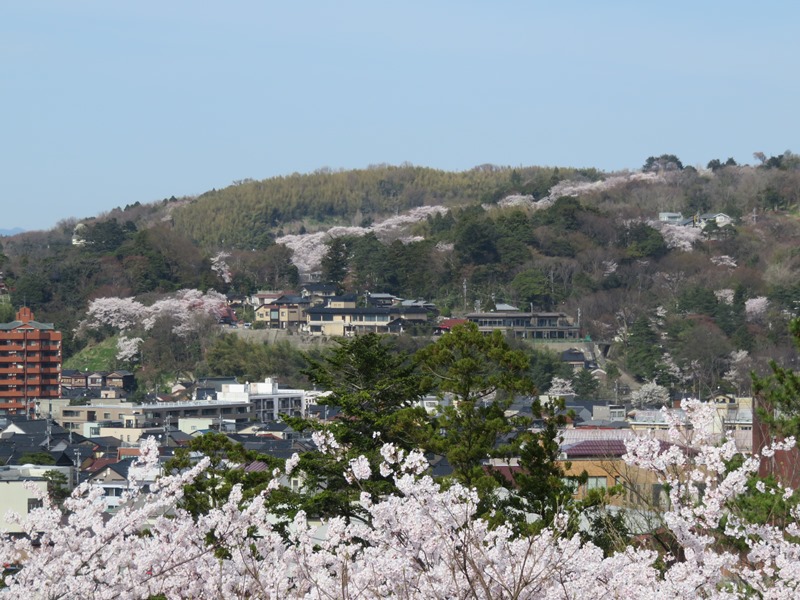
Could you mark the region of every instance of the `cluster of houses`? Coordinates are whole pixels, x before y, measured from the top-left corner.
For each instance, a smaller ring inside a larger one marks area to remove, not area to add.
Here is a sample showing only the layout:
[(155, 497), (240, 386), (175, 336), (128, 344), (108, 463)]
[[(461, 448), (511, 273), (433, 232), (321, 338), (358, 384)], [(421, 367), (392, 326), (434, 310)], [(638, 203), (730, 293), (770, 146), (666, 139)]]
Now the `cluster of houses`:
[(434, 304), (421, 300), (406, 300), (382, 293), (367, 293), (362, 304), (356, 294), (339, 294), (336, 285), (321, 283), (310, 283), (301, 287), (300, 292), (272, 291), (261, 291), (244, 299), (254, 310), (256, 323), (262, 323), (265, 328), (291, 330), (318, 336), (349, 336), (364, 333), (399, 333), (415, 326), (428, 324), (439, 314)]
[[(175, 386), (173, 394), (142, 404), (129, 403), (122, 387), (103, 387), (100, 396), (80, 405), (65, 397), (40, 407), (40, 419), (0, 416), (0, 517), (9, 509), (23, 512), (39, 506), (29, 481), (40, 487), (48, 484), (44, 474), (47, 470), (61, 470), (69, 488), (82, 480), (103, 488), (107, 509), (113, 512), (131, 483), (127, 474), (138, 453), (140, 439), (155, 436), (166, 462), (175, 449), (210, 431), (220, 432), (245, 448), (283, 459), (315, 447), (307, 433), (295, 431), (283, 421), (283, 416), (300, 416), (332, 422), (339, 418), (337, 407), (319, 401), (327, 392), (285, 388), (273, 379), (241, 383), (232, 378), (216, 378)], [(580, 401), (569, 395), (565, 397), (568, 424), (562, 432), (561, 455), (568, 478), (587, 472), (589, 479), (574, 490), (579, 497), (591, 489), (611, 487), (623, 482), (627, 491), (618, 502), (645, 504), (662, 501), (664, 490), (647, 475), (630, 469), (622, 459), (626, 440), (639, 435), (653, 436), (667, 444), (668, 419), (658, 407), (634, 409), (630, 404), (605, 401)], [(732, 435), (742, 451), (752, 449), (753, 412), (751, 399), (720, 395), (710, 399), (718, 410), (715, 426), (720, 435)], [(576, 369), (594, 365), (577, 347), (564, 352), (561, 357)], [(450, 399), (431, 396), (420, 400), (420, 405), (431, 413), (441, 409)], [(514, 414), (532, 416), (530, 398), (518, 398), (509, 409)], [(486, 468), (511, 473), (521, 467), (513, 461), (486, 461)], [(452, 472), (444, 457), (431, 457), (438, 476)], [(124, 373), (105, 373), (105, 383), (124, 381)], [(99, 374), (85, 373), (86, 385), (99, 382)], [(681, 421), (685, 417), (677, 407), (668, 409)], [(302, 487), (302, 479), (286, 481), (287, 486)], [(0, 526), (13, 531), (14, 523), (3, 522)], [(43, 456), (51, 466), (37, 467)], [(153, 479), (161, 473), (155, 469)]]
[[(438, 318), (439, 311), (433, 303), (418, 299), (403, 299), (387, 293), (366, 293), (362, 302), (356, 294), (339, 294), (336, 285), (321, 283), (310, 283), (303, 286), (299, 293), (262, 291), (241, 300), (253, 307), (256, 322), (267, 328), (295, 331), (313, 336), (351, 336), (366, 333), (399, 333), (411, 331), (416, 327), (426, 326), (436, 333), (444, 331)], [(580, 336), (580, 328), (565, 313), (524, 311), (506, 304), (498, 304), (493, 311), (468, 313), (463, 320), (476, 323), (481, 331), (488, 332), (498, 329), (514, 337), (547, 340), (577, 340)], [(232, 324), (231, 318), (222, 320), (226, 324)]]

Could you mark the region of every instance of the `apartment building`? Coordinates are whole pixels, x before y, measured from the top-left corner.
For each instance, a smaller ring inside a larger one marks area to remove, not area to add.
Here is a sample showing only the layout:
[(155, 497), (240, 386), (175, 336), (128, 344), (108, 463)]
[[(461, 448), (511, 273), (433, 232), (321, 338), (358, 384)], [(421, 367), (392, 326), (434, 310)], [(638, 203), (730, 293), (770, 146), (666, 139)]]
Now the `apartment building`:
[(15, 321), (0, 324), (0, 414), (23, 414), (35, 412), (36, 402), (60, 397), (60, 379), (62, 359), (62, 334), (54, 328), (53, 323), (43, 323), (36, 321), (33, 312), (26, 306), (17, 312)]

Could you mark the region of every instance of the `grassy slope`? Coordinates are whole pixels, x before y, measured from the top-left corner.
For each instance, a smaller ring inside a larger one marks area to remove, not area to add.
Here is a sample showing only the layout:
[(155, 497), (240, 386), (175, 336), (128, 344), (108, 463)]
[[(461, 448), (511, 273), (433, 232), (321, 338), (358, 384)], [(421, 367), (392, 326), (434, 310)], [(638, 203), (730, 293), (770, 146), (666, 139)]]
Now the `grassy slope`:
[(115, 336), (104, 340), (96, 344), (88, 346), (75, 355), (64, 361), (63, 369), (87, 370), (91, 371), (95, 370), (110, 371), (116, 368), (117, 337)]

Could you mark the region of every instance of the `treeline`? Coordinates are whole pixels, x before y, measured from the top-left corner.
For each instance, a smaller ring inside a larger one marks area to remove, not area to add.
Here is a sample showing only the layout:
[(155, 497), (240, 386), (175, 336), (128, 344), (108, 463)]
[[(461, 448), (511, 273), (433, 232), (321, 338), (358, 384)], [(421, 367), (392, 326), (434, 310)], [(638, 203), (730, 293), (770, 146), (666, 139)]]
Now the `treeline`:
[(263, 248), (276, 236), (327, 228), (332, 223), (362, 226), (389, 215), (424, 205), (454, 206), (476, 202), (495, 202), (509, 193), (528, 194), (538, 198), (546, 195), (552, 186), (565, 178), (578, 178), (591, 181), (601, 177), (598, 171), (533, 167), (513, 169), (488, 165), (463, 172), (449, 172), (420, 167), (381, 165), (362, 170), (334, 171), (324, 169), (308, 175), (297, 174), (260, 181), (246, 180), (224, 189), (207, 192), (172, 214), (175, 229), (203, 247)]

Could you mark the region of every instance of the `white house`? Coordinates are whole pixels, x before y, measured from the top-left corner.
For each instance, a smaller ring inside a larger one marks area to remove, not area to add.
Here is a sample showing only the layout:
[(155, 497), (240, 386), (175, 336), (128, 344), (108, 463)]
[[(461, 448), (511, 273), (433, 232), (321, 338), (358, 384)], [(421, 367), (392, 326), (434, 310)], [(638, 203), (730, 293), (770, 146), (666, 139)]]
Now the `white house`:
[(226, 384), (222, 386), (222, 391), (217, 394), (218, 401), (226, 401), (249, 402), (255, 415), (261, 422), (280, 421), (283, 416), (304, 416), (306, 411), (306, 391), (297, 389), (282, 389), (276, 379), (266, 378), (264, 382), (260, 382), (240, 384)]
[(8, 512), (12, 511), (24, 518), (33, 510), (42, 505), (39, 494), (46, 494), (48, 481), (43, 475), (48, 471), (55, 471), (64, 475), (67, 482), (66, 487), (71, 490), (74, 477), (72, 467), (61, 467), (50, 465), (9, 465), (0, 467), (0, 532), (17, 533), (23, 531), (21, 524), (10, 522)]

